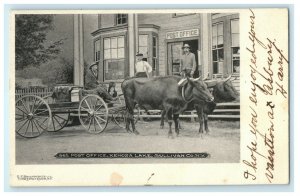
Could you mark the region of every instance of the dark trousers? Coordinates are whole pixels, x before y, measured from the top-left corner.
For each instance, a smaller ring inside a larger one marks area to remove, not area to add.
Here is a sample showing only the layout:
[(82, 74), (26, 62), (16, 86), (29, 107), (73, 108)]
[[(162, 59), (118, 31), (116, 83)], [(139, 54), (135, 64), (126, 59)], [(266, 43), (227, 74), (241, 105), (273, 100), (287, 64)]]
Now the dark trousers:
[(182, 73), (182, 77), (192, 77), (191, 74), (192, 69), (183, 69), (181, 73)]
[(137, 77), (142, 77), (147, 78), (147, 76), (146, 72), (138, 72), (134, 75)]

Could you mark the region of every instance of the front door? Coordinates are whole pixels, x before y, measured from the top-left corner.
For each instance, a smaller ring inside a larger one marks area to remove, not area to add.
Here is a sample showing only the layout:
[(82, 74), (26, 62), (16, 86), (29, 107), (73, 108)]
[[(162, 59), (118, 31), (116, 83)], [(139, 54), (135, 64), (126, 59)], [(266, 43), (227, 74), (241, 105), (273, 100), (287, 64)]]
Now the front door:
[(168, 75), (180, 75), (180, 59), (182, 54), (182, 50), (183, 42), (176, 42), (172, 43), (168, 43)]
[[(190, 50), (191, 53), (194, 53), (196, 61), (196, 66), (197, 64), (196, 70), (198, 70), (198, 56), (197, 52), (198, 48), (198, 40), (191, 40), (187, 41), (184, 41), (168, 43), (168, 71), (168, 75), (180, 75), (180, 59), (183, 52), (182, 46), (186, 43), (190, 45), (191, 49)], [(194, 75), (194, 77), (199, 77), (199, 71), (196, 71)]]

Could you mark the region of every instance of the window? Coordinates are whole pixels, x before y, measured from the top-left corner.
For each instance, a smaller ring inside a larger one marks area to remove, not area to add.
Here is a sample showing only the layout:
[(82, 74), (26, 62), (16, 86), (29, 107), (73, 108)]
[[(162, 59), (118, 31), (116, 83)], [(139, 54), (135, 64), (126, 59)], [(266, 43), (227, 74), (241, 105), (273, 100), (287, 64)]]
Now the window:
[(145, 59), (146, 57), (148, 60), (148, 35), (139, 35), (139, 53), (142, 53)]
[(240, 46), (239, 41), (240, 43), (239, 36), (239, 19), (233, 19), (235, 20), (231, 20), (231, 41), (232, 59), (232, 65), (233, 71), (234, 73), (238, 73), (240, 69)]
[(128, 24), (127, 23), (127, 14), (117, 14), (116, 17), (116, 25)]
[(223, 28), (223, 23), (216, 23), (218, 24), (213, 24), (212, 29), (212, 47), (213, 65), (213, 74), (215, 74), (222, 73), (223, 71), (224, 51), (224, 47)]
[(153, 49), (152, 53), (152, 57), (153, 55), (152, 60), (152, 67), (153, 71), (155, 71), (157, 67), (157, 58), (158, 54), (156, 53), (158, 53), (157, 42), (157, 37), (153, 36), (155, 37), (152, 37), (152, 51)]
[(94, 44), (94, 52), (95, 50), (94, 55), (94, 61), (97, 62), (100, 60), (100, 40), (96, 40)]
[(107, 80), (112, 80), (123, 79), (124, 77), (125, 58), (124, 45), (124, 36), (120, 36), (116, 37), (104, 38), (104, 79)]

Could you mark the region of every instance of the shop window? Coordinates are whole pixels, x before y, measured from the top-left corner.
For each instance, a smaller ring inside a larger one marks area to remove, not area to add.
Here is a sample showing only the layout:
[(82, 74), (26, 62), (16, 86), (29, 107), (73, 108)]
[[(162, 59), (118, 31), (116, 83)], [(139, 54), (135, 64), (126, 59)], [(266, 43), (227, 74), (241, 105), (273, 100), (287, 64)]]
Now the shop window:
[(233, 19), (235, 20), (231, 20), (231, 43), (232, 61), (232, 65), (233, 71), (234, 73), (238, 73), (240, 70), (240, 46), (239, 41), (240, 43), (239, 36), (240, 36), (239, 31), (239, 19)]
[(213, 24), (212, 29), (212, 47), (213, 65), (213, 74), (215, 74), (222, 73), (223, 71), (224, 53), (224, 38), (223, 36), (224, 32), (223, 27), (223, 23), (216, 23), (218, 24)]
[(128, 20), (127, 14), (117, 14), (116, 17), (116, 25), (120, 25), (127, 24), (127, 20)]
[(94, 44), (94, 61), (97, 62), (100, 60), (100, 40), (96, 40)]
[(158, 51), (158, 47), (157, 45), (158, 45), (157, 41), (157, 37), (153, 36), (155, 37), (152, 37), (152, 51), (153, 49), (152, 53), (152, 57), (153, 55), (152, 60), (152, 67), (153, 71), (156, 70), (157, 66), (157, 65), (158, 58), (157, 60), (158, 53), (157, 55)]
[(107, 80), (112, 80), (123, 79), (124, 77), (125, 58), (124, 43), (124, 36), (118, 36), (120, 37), (115, 37), (105, 38), (104, 41), (104, 79)]

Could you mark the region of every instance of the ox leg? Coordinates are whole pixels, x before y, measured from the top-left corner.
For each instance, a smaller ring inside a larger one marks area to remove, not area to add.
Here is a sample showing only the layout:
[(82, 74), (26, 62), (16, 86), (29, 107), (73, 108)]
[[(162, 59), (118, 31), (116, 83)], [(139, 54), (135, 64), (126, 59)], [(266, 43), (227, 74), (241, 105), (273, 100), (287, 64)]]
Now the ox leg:
[(203, 119), (203, 108), (199, 107), (196, 107), (196, 109), (199, 121), (200, 126), (199, 129), (199, 134), (203, 134), (203, 122), (204, 124)]
[(162, 110), (161, 113), (161, 119), (160, 128), (163, 129), (164, 127), (165, 114), (166, 114), (165, 110)]
[(179, 121), (179, 114), (174, 114), (173, 117), (175, 125), (175, 130), (177, 138), (179, 135), (179, 124), (180, 126)]
[(204, 118), (204, 127), (207, 135), (208, 133), (209, 135), (210, 130), (209, 132), (208, 123), (208, 114), (205, 113), (203, 114)]
[(135, 122), (133, 114), (130, 119), (132, 127), (132, 129), (134, 134), (139, 135), (139, 133), (136, 128), (135, 126)]
[(128, 112), (126, 113), (128, 113), (126, 123), (126, 128), (127, 132), (131, 132), (130, 127), (130, 122), (132, 126), (132, 132), (136, 134), (136, 135), (140, 133), (136, 130), (135, 126), (134, 117), (134, 110), (133, 108), (135, 107), (135, 103), (130, 101), (126, 101), (126, 105), (128, 106), (127, 108)]
[(168, 137), (171, 137), (173, 139), (174, 138), (172, 130), (172, 111), (173, 110), (169, 109), (165, 112), (167, 112), (168, 121), (169, 127)]

